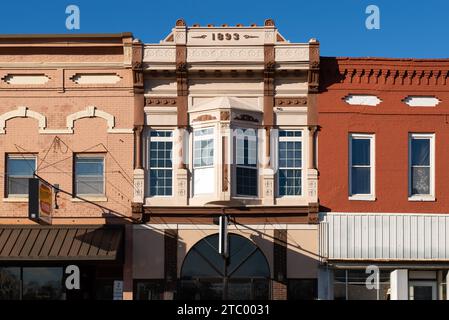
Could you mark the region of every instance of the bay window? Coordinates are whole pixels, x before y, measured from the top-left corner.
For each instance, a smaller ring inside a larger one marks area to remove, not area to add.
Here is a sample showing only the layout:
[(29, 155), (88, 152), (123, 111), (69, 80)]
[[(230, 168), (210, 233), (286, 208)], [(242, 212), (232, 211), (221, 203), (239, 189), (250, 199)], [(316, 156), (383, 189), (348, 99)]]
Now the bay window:
[(149, 190), (150, 196), (171, 196), (173, 193), (173, 166), (172, 162), (173, 140), (173, 131), (155, 130), (150, 131), (149, 151), (148, 162), (147, 166), (149, 170)]
[(298, 196), (302, 195), (302, 132), (298, 130), (279, 130), (278, 155), (278, 190), (279, 196)]
[(193, 190), (195, 195), (202, 194), (209, 194), (214, 192), (215, 179), (214, 168), (214, 128), (202, 128), (200, 129), (195, 129), (193, 135), (193, 176), (194, 174)]

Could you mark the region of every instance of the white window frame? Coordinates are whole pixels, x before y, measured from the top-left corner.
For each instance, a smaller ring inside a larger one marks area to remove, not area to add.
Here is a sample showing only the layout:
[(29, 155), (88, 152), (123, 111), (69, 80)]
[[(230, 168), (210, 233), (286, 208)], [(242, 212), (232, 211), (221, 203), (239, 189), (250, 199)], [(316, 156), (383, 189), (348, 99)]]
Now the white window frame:
[[(34, 159), (35, 161), (35, 166), (34, 171), (38, 170), (37, 169), (37, 156), (34, 154), (13, 154), (15, 153), (8, 154), (7, 152), (6, 157), (6, 161), (7, 163), (9, 159), (20, 159), (18, 160), (25, 159)], [(5, 186), (6, 190), (5, 194), (5, 198), (28, 198), (28, 194), (11, 194), (9, 190), (9, 176), (8, 172), (9, 168), (8, 169), (5, 165), (6, 169), (5, 176), (6, 177)], [(21, 178), (25, 178), (28, 176), (24, 176)]]
[[(303, 197), (304, 195), (305, 178), (304, 161), (305, 160), (304, 153), (305, 149), (304, 138), (304, 130), (300, 129), (280, 128), (278, 130), (278, 137), (276, 147), (276, 159), (277, 161), (276, 166), (277, 170), (276, 179), (276, 190), (277, 190), (276, 194), (278, 198), (286, 198)], [(279, 160), (280, 142), (283, 141), (297, 141), (301, 142), (301, 167), (291, 167), (293, 168), (283, 167), (281, 168), (279, 165)], [(279, 170), (282, 169), (297, 169), (301, 170), (301, 193), (298, 195), (280, 195), (280, 183)], [(300, 132), (302, 136), (298, 137), (294, 136), (295, 137), (281, 137), (279, 134), (280, 131), (289, 131)]]
[[(174, 162), (173, 157), (174, 147), (174, 134), (175, 134), (174, 130), (168, 129), (149, 129), (147, 136), (147, 144), (146, 149), (147, 151), (145, 155), (146, 157), (147, 185), (147, 189), (146, 196), (153, 198), (168, 198), (174, 196)], [(157, 142), (172, 142), (172, 165), (171, 169), (169, 168), (162, 168), (156, 167), (152, 168), (150, 164), (151, 162), (150, 152), (151, 150), (150, 146), (152, 141)], [(151, 195), (151, 170), (171, 170), (172, 182), (172, 195)], [(172, 136), (166, 137), (152, 137), (150, 133), (154, 131), (155, 132), (170, 132)]]
[[(408, 142), (408, 201), (435, 201), (435, 133), (409, 133)], [(411, 163), (412, 159), (412, 139), (429, 139), (430, 141), (429, 145), (430, 149), (429, 155), (430, 157), (430, 165), (429, 190), (429, 194), (412, 194), (412, 167)]]
[[(74, 195), (87, 198), (92, 197), (104, 197), (106, 194), (106, 159), (105, 154), (95, 153), (89, 154), (91, 153), (76, 153), (75, 156), (74, 177), (75, 181), (74, 182)], [(103, 192), (102, 194), (98, 194), (88, 193), (89, 194), (78, 193), (77, 182), (77, 177), (78, 175), (76, 171), (76, 160), (80, 158), (102, 158), (103, 162), (103, 174), (102, 172), (103, 180)]]
[[(200, 127), (193, 128), (192, 135), (192, 143), (191, 154), (192, 164), (191, 166), (193, 175), (192, 184), (192, 197), (199, 196), (209, 196), (215, 193), (216, 177), (215, 168), (218, 150), (216, 134), (217, 130), (216, 126), (212, 125)], [(212, 161), (213, 159), (212, 165), (204, 166), (195, 166), (195, 142), (202, 140), (212, 140), (212, 147), (213, 152)], [(195, 171), (203, 169), (212, 169), (214, 177), (212, 185), (209, 192), (197, 192), (195, 186)], [(212, 132), (208, 134), (199, 136), (195, 136), (195, 132), (203, 130), (206, 130), (211, 128)]]
[[(233, 134), (232, 148), (233, 160), (233, 173), (232, 178), (233, 182), (232, 184), (234, 192), (233, 193), (235, 198), (250, 199), (257, 199), (259, 196), (259, 184), (260, 180), (259, 175), (259, 135), (258, 137), (259, 132), (258, 128), (252, 127), (236, 127), (232, 129), (235, 133), (237, 130), (242, 130), (243, 132), (247, 130), (255, 130), (255, 135), (254, 137), (256, 141), (256, 167), (241, 165), (243, 164), (237, 164), (237, 135)], [(237, 193), (237, 168), (244, 168), (256, 170), (256, 195), (246, 195)]]
[[(348, 186), (349, 200), (370, 201), (376, 201), (375, 190), (375, 134), (361, 133), (350, 133), (348, 141), (349, 156), (348, 163)], [(352, 141), (357, 139), (366, 139), (370, 140), (370, 191), (372, 191), (368, 194), (352, 194), (352, 170), (353, 166), (352, 161)]]

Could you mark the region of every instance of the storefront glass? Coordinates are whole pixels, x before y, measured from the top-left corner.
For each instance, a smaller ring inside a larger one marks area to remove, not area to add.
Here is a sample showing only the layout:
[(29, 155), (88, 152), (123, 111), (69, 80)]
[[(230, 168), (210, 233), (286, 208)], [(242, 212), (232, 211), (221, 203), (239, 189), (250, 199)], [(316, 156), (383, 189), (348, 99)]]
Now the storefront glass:
[(48, 268), (43, 267), (41, 268), (23, 268), (23, 293), (22, 298), (25, 300), (58, 300), (65, 299), (65, 296), (63, 288), (63, 268), (54, 267)]
[(20, 268), (14, 267), (0, 267), (0, 300), (16, 300), (20, 299), (21, 293), (21, 279)]
[(335, 270), (334, 277), (334, 300), (389, 300), (388, 290), (390, 287), (390, 271), (380, 271), (379, 278), (380, 281), (378, 289), (368, 287), (366, 282), (370, 274), (366, 273), (365, 270)]

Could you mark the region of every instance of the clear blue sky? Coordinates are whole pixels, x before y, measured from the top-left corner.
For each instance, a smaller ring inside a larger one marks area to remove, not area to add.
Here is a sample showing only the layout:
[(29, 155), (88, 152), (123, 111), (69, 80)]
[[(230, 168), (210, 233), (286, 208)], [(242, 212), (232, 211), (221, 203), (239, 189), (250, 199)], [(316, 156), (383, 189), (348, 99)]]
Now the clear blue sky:
[[(158, 42), (171, 30), (177, 18), (183, 17), (189, 25), (196, 23), (204, 24), (242, 23), (246, 25), (253, 23), (262, 24), (265, 18), (272, 17), (282, 34), (292, 42), (302, 42), (314, 37), (321, 41), (321, 54), (325, 56), (373, 56), (396, 57), (449, 58), (449, 1), (445, 0), (408, 1), (404, 0), (337, 0), (333, 1), (305, 0), (224, 0), (220, 1), (210, 0), (117, 0), (2, 0), (0, 6), (0, 33), (76, 33), (65, 28), (65, 7), (70, 4), (78, 5), (81, 12), (81, 27), (78, 33), (114, 32), (131, 31), (137, 37), (146, 42)], [(380, 8), (380, 30), (366, 30), (365, 25), (365, 8), (372, 3)]]

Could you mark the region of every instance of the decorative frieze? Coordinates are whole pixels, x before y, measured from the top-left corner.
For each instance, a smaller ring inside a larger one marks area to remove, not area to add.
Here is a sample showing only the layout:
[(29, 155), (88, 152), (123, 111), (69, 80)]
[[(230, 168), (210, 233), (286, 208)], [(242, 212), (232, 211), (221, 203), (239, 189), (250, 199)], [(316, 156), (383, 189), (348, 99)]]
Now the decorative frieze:
[(277, 106), (281, 106), (285, 107), (290, 106), (306, 106), (307, 104), (307, 97), (297, 97), (293, 98), (275, 98), (275, 105)]
[(175, 106), (177, 102), (177, 98), (175, 97), (147, 97), (149, 98), (145, 98), (145, 106)]

